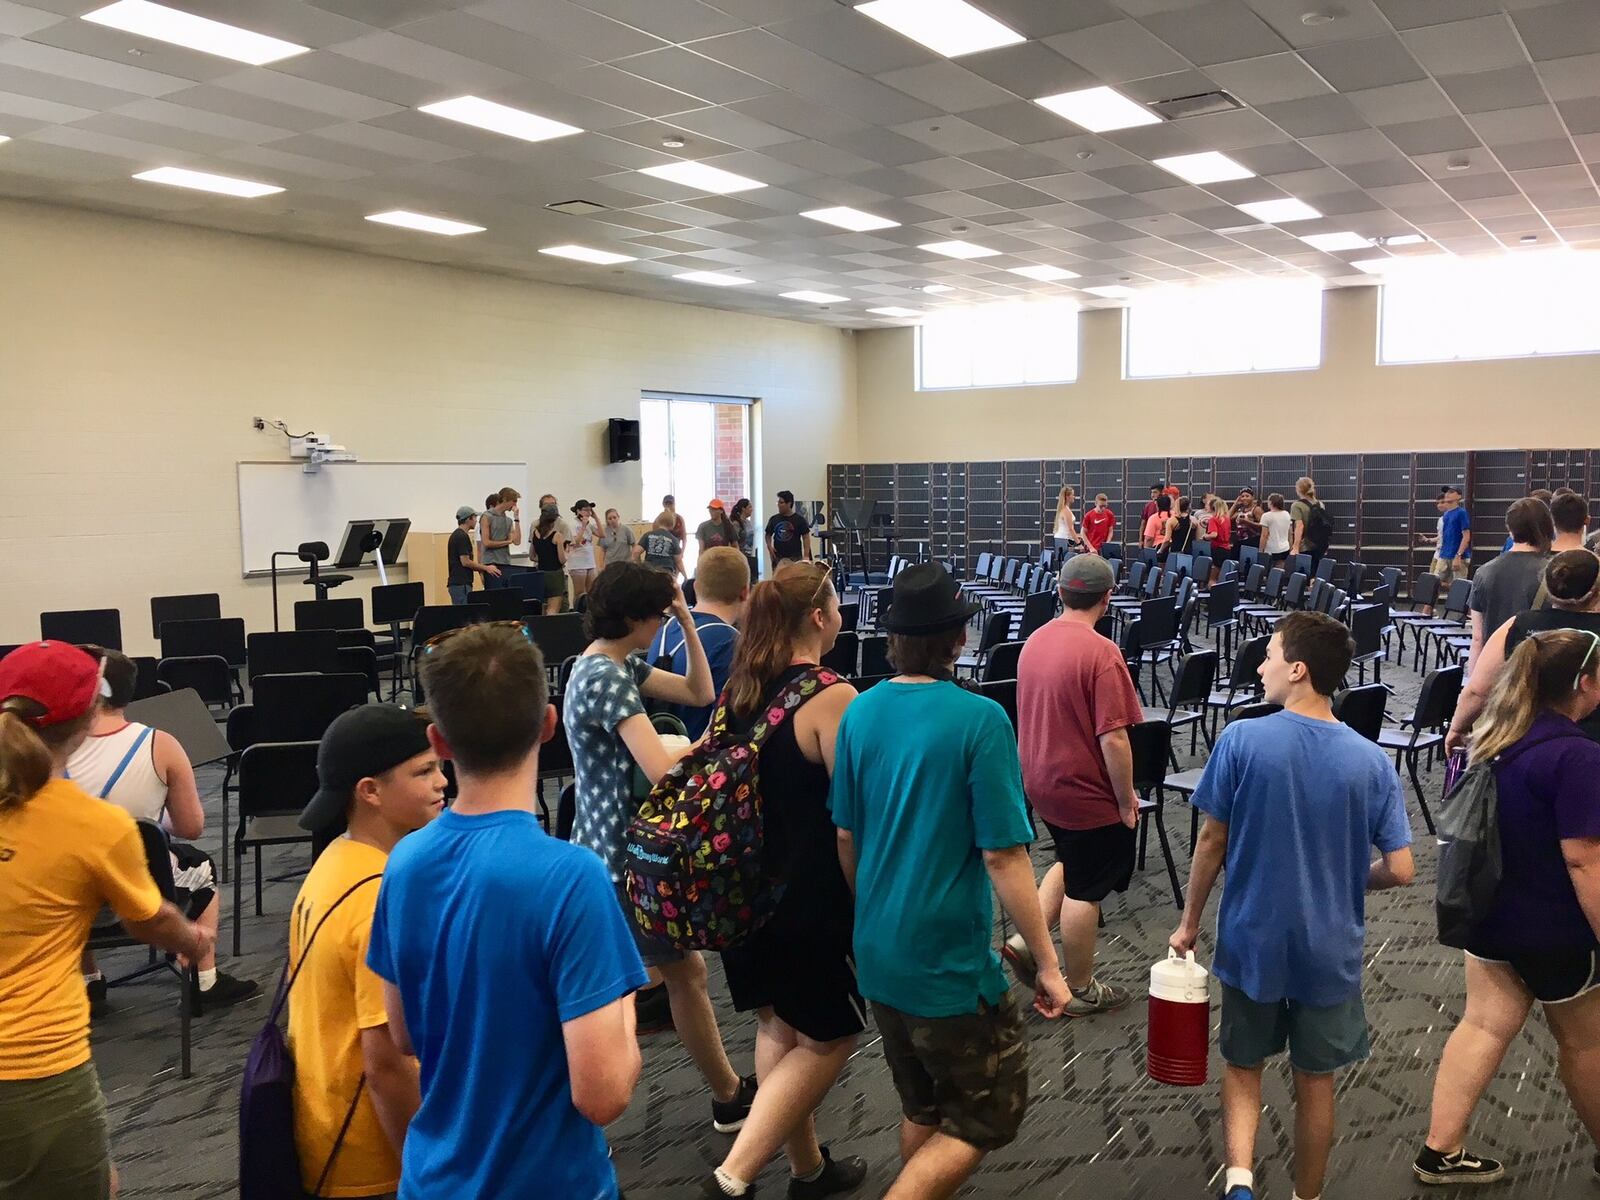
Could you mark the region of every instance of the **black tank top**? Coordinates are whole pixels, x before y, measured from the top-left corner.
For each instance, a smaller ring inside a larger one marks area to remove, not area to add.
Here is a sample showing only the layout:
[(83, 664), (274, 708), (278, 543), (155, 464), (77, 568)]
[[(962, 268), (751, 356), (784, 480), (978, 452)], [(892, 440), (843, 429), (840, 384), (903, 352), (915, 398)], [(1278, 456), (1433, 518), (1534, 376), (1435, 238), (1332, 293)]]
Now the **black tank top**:
[(1169, 550), (1174, 553), (1189, 553), (1193, 540), (1194, 528), (1190, 514), (1182, 514), (1177, 516), (1177, 522), (1172, 533)]
[(556, 541), (557, 531), (553, 528), (548, 536), (534, 536), (533, 547), (537, 566), (540, 571), (552, 572), (563, 570)]

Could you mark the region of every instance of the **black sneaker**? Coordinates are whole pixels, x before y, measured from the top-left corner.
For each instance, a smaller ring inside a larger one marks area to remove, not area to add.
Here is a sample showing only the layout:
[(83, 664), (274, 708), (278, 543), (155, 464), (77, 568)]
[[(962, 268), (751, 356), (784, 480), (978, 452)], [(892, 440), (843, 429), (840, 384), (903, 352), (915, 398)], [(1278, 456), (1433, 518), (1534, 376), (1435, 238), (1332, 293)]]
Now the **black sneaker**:
[(636, 995), (636, 1033), (641, 1035), (666, 1031), (674, 1028), (668, 993), (665, 984), (640, 990)]
[(219, 971), (213, 987), (200, 992), (201, 1011), (230, 1006), (257, 996), (260, 992), (259, 984), (254, 981), (235, 977)]
[(833, 1160), (827, 1146), (822, 1146), (821, 1150), (823, 1161), (822, 1172), (815, 1179), (803, 1180), (791, 1176), (788, 1187), (788, 1200), (809, 1200), (849, 1192), (859, 1186), (865, 1179), (868, 1172), (868, 1166), (865, 1160), (857, 1156), (852, 1156), (839, 1160)]
[[(702, 1184), (700, 1195), (703, 1200), (728, 1200), (728, 1194), (722, 1188), (714, 1173), (705, 1178)], [(757, 1194), (757, 1188), (756, 1184), (749, 1184), (742, 1195), (745, 1200), (752, 1200)]]
[(91, 1019), (99, 1019), (108, 1015), (112, 1007), (109, 1003), (108, 994), (108, 983), (103, 977), (96, 979), (84, 979), (90, 1008)]
[(757, 1081), (754, 1075), (741, 1077), (738, 1089), (734, 1097), (726, 1101), (712, 1100), (713, 1127), (717, 1132), (727, 1134), (739, 1132), (749, 1114), (757, 1089)]
[(1478, 1156), (1465, 1149), (1448, 1156), (1426, 1145), (1414, 1161), (1413, 1170), (1418, 1180), (1427, 1185), (1487, 1184), (1498, 1181), (1504, 1177), (1504, 1167), (1500, 1161)]

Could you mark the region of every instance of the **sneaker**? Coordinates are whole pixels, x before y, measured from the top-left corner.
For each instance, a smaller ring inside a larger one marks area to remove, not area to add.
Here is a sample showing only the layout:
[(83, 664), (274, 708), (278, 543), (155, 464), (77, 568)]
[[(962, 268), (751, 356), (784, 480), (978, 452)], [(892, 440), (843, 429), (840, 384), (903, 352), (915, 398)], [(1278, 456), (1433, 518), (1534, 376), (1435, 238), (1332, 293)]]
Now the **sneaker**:
[(1244, 1185), (1236, 1185), (1219, 1196), (1219, 1200), (1254, 1200), (1255, 1193), (1252, 1188)]
[(227, 1007), (252, 998), (260, 994), (260, 988), (257, 982), (232, 976), (219, 970), (213, 987), (200, 992), (200, 1000), (202, 1011)]
[(1065, 1008), (1064, 1015), (1071, 1018), (1085, 1017), (1112, 1012), (1126, 1005), (1132, 997), (1127, 990), (1107, 984), (1096, 978), (1092, 978), (1086, 990), (1074, 993), (1073, 998)]
[[(722, 1187), (714, 1172), (704, 1179), (699, 1193), (703, 1200), (728, 1200), (728, 1195)], [(756, 1184), (749, 1184), (743, 1195), (743, 1200), (752, 1200), (757, 1194), (757, 1188)]]
[(757, 1081), (754, 1075), (741, 1077), (738, 1089), (734, 1097), (726, 1101), (712, 1100), (713, 1127), (717, 1132), (727, 1134), (739, 1132), (749, 1114), (757, 1089)]
[(821, 1174), (814, 1179), (802, 1180), (791, 1176), (788, 1187), (788, 1200), (811, 1200), (852, 1191), (864, 1181), (868, 1172), (868, 1166), (865, 1160), (857, 1156), (852, 1156), (839, 1160), (833, 1160), (827, 1146), (822, 1146), (823, 1165)]
[(636, 993), (636, 1033), (640, 1035), (663, 1032), (674, 1028), (669, 996), (664, 983), (650, 988), (642, 989)]
[(1005, 940), (1001, 950), (1001, 955), (1022, 987), (1030, 992), (1036, 990), (1037, 965), (1021, 934), (1015, 934)]
[(1489, 1158), (1483, 1158), (1463, 1149), (1452, 1155), (1446, 1155), (1425, 1145), (1413, 1163), (1413, 1172), (1420, 1182), (1432, 1185), (1485, 1184), (1499, 1181), (1505, 1174), (1502, 1162)]
[(108, 994), (108, 983), (103, 977), (96, 979), (84, 979), (90, 1008), (91, 1019), (99, 1019), (108, 1015), (112, 1007), (109, 1003)]

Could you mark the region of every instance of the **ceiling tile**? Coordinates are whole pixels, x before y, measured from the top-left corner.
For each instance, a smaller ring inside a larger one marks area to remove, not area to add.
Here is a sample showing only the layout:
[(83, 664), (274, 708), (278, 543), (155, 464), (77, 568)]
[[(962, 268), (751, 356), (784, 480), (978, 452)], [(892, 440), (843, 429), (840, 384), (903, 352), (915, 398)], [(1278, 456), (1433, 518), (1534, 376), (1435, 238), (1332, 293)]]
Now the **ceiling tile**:
[(1512, 19), (1530, 56), (1536, 60), (1553, 59), (1600, 53), (1600, 8), (1590, 0), (1567, 0), (1565, 2), (1517, 11), (1512, 14)]
[(1463, 113), (1470, 114), (1546, 103), (1546, 95), (1542, 83), (1531, 65), (1525, 64), (1472, 74), (1440, 76), (1439, 85)]
[(1026, 144), (1061, 139), (1064, 130), (1075, 130), (1076, 126), (1065, 122), (1057, 115), (1032, 102), (1013, 99), (1010, 103), (966, 112), (963, 117), (974, 124), (1019, 143)]
[(1288, 48), (1283, 39), (1240, 0), (1214, 0), (1210, 3), (1179, 12), (1152, 15), (1141, 20), (1144, 26), (1192, 62), (1201, 66), (1280, 52)]
[(1508, 18), (1502, 14), (1466, 19), (1409, 30), (1401, 36), (1415, 58), (1433, 74), (1462, 74), (1517, 66), (1526, 63), (1527, 57)]
[(1303, 53), (1305, 60), (1339, 91), (1348, 92), (1382, 87), (1424, 78), (1425, 74), (1398, 37), (1378, 37), (1306, 49)]
[(1594, 93), (1594, 80), (1600, 77), (1600, 53), (1578, 55), (1538, 62), (1535, 68), (1550, 99), (1557, 102), (1588, 97)]
[(836, 7), (828, 11), (769, 26), (772, 33), (850, 69), (873, 75), (924, 65), (934, 61), (948, 61), (920, 44), (893, 31), (879, 22), (864, 18), (847, 7)]
[(1383, 134), (1375, 130), (1364, 130), (1317, 136), (1303, 139), (1304, 147), (1325, 162), (1336, 166), (1346, 163), (1368, 162), (1391, 155), (1395, 147)]
[(1022, 148), (981, 150), (961, 156), (976, 164), (1013, 180), (1022, 180), (1049, 175), (1059, 171), (1060, 165), (1057, 161)]
[(1119, 19), (1121, 15), (1108, 0), (1071, 0), (1070, 4), (1057, 0), (984, 0), (983, 9), (1018, 32), (1032, 39), (1040, 39)]
[(744, 72), (724, 65), (683, 48), (674, 46), (616, 60), (612, 63), (616, 68), (713, 103), (729, 103), (765, 94), (774, 90), (771, 85)]
[(1491, 146), (1557, 138), (1566, 139), (1567, 131), (1554, 107), (1544, 104), (1475, 114), (1469, 118), (1469, 123), (1482, 141)]
[(1078, 64), (1068, 61), (1045, 43), (1026, 42), (962, 56), (961, 62), (966, 69), (1022, 97), (1030, 99), (1093, 85), (1100, 82)]
[(1046, 39), (1044, 43), (1096, 75), (1103, 82), (1112, 84), (1185, 69), (1191, 65), (1184, 57), (1134, 21), (1121, 20)]
[(941, 59), (934, 62), (884, 73), (877, 76), (879, 81), (906, 93), (945, 112), (960, 113), (973, 109), (990, 107), (1014, 101), (1016, 97), (1006, 90), (971, 72), (951, 60)]
[(733, 31), (742, 27), (743, 23), (698, 0), (583, 0), (586, 7), (626, 25), (648, 32), (668, 41), (683, 42)]
[(1472, 148), (1479, 144), (1479, 140), (1465, 122), (1455, 116), (1383, 126), (1382, 132), (1406, 154), (1423, 154)]
[(1324, 95), (1260, 106), (1259, 112), (1270, 121), (1295, 137), (1347, 132), (1370, 127), (1368, 120), (1349, 99), (1336, 95)]
[(1352, 92), (1347, 98), (1367, 119), (1370, 124), (1379, 125), (1456, 115), (1456, 108), (1435, 82), (1426, 79)]
[(1448, 5), (1441, 5), (1435, 0), (1374, 0), (1396, 29), (1403, 30), (1438, 24), (1456, 20), (1499, 13), (1502, 9), (1498, 0), (1452, 0)]
[(1422, 172), (1406, 159), (1397, 156), (1368, 163), (1343, 165), (1341, 169), (1344, 174), (1363, 188), (1371, 188), (1396, 186), (1418, 182), (1425, 178)]
[(1575, 164), (1580, 161), (1570, 138), (1559, 138), (1494, 147), (1496, 154), (1503, 166), (1510, 170), (1519, 170)]
[(947, 117), (913, 121), (893, 126), (893, 131), (929, 146), (945, 155), (967, 156), (980, 151), (1002, 149), (1012, 145), (1009, 140), (957, 117)]
[(471, 15), (530, 34), (541, 40), (598, 61), (642, 53), (663, 46), (663, 40), (631, 26), (611, 19), (571, 0), (483, 0), (467, 9)]
[(1219, 85), (1245, 103), (1257, 106), (1331, 93), (1330, 86), (1297, 55), (1292, 53), (1280, 53), (1208, 66), (1207, 72)]

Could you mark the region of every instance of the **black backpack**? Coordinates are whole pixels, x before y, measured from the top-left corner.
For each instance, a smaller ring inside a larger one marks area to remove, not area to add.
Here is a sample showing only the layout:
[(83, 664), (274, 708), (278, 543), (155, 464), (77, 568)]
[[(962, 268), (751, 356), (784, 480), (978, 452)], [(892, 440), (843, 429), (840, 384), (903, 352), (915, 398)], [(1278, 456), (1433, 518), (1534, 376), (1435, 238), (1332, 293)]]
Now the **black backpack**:
[[(305, 1200), (296, 1140), (293, 1103), (294, 1065), (279, 1020), (289, 992), (307, 960), (315, 938), (332, 913), (359, 888), (382, 878), (375, 873), (356, 882), (322, 915), (308, 938), (292, 975), (286, 961), (272, 1009), (251, 1044), (241, 1086), (239, 1116), (239, 1200)], [(355, 1114), (366, 1080), (361, 1076), (342, 1125), (312, 1195), (320, 1195)]]
[(1324, 506), (1318, 502), (1308, 502), (1308, 515), (1305, 523), (1304, 542), (1309, 551), (1319, 554), (1326, 553), (1331, 543), (1333, 529)]

